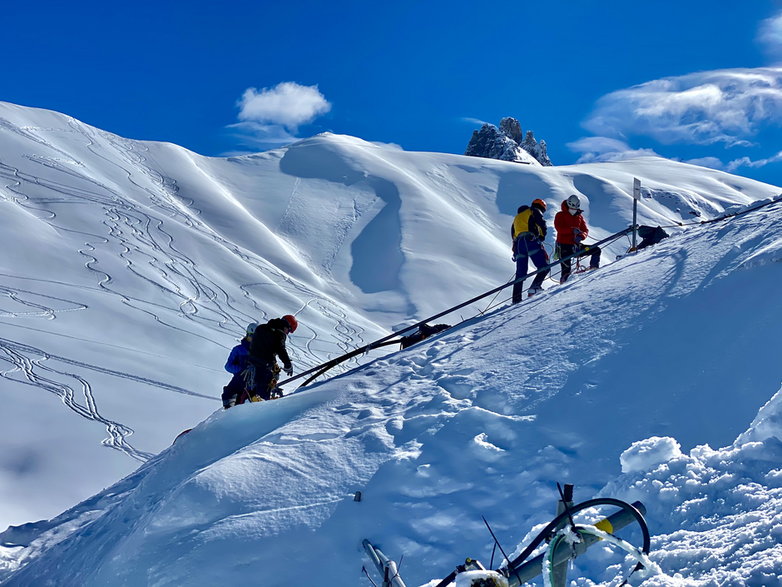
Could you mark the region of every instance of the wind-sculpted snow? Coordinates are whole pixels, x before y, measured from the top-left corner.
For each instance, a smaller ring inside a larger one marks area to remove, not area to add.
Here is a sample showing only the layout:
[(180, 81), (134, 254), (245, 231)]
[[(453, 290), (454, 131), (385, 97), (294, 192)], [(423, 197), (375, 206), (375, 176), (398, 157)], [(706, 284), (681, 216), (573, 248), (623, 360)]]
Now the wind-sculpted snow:
[[(779, 189), (727, 174), (654, 158), (619, 163), (540, 168), (446, 154), (415, 153), (328, 133), (269, 153), (223, 159), (202, 157), (173, 145), (126, 140), (58, 114), (0, 104), (0, 232), (7, 255), (0, 260), (0, 347), (4, 442), (0, 458), (0, 519), (16, 526), (0, 535), (0, 579), (11, 585), (297, 584), (312, 560), (324, 585), (363, 585), (361, 542), (367, 537), (398, 561), (409, 586), (445, 576), (468, 555), (488, 562), (493, 544), (480, 516), (485, 516), (504, 545), (518, 550), (534, 525), (551, 519), (558, 482), (574, 482), (579, 500), (601, 492), (622, 498), (642, 497), (659, 532), (657, 558), (667, 578), (681, 571), (688, 581), (756, 579), (734, 551), (719, 547), (727, 509), (714, 498), (717, 489), (734, 492), (733, 505), (752, 516), (760, 495), (776, 503), (774, 416), (757, 421), (764, 438), (724, 450), (732, 445), (779, 386), (777, 331), (782, 312), (774, 297), (780, 282), (780, 202), (708, 225), (699, 222), (779, 194)], [(633, 176), (642, 180), (639, 222), (665, 226), (672, 236), (657, 245), (613, 262), (631, 243), (625, 237), (605, 247), (602, 267), (559, 285), (555, 269), (538, 297), (508, 307), (506, 291), (441, 319), (456, 327), (402, 352), (359, 357), (303, 390), (289, 385), (282, 400), (218, 410), (226, 356), (248, 323), (293, 313), (301, 325), (288, 341), (297, 373), (506, 282), (511, 272), (509, 225), (518, 205), (544, 196), (552, 213), (571, 192), (578, 190), (595, 240), (628, 226)], [(620, 558), (604, 553), (577, 563), (584, 577), (607, 582)], [(700, 511), (712, 524), (681, 514), (682, 529), (658, 521), (664, 510), (706, 496)], [(684, 459), (706, 459), (694, 484), (657, 468)], [(747, 490), (731, 484), (745, 478), (711, 455), (724, 451), (749, 459)], [(696, 562), (696, 554), (675, 555), (689, 540), (713, 551), (710, 565)], [(780, 574), (772, 546), (754, 547), (766, 572)], [(655, 494), (656, 480), (677, 490)], [(635, 465), (622, 474), (620, 455)], [(123, 477), (109, 489), (66, 509)], [(645, 445), (658, 460), (641, 456)]]
[(680, 453), (677, 442), (670, 438), (654, 438), (634, 444), (622, 456), (623, 462), (631, 460), (636, 464), (631, 471), (606, 486), (601, 493), (639, 499), (648, 505), (648, 518), (657, 521), (653, 557), (663, 568), (676, 569), (681, 576), (691, 580), (676, 582), (661, 576), (643, 584), (648, 586), (686, 584), (699, 585), (778, 585), (782, 571), (782, 545), (779, 540), (782, 523), (782, 472), (778, 467), (782, 454), (782, 421), (779, 417), (781, 398), (779, 391), (761, 410), (749, 429), (731, 445), (715, 450), (706, 445), (695, 447), (687, 454)]
[[(180, 430), (204, 417), (214, 407), (227, 374), (219, 375), (227, 352), (246, 323), (292, 312), (308, 317), (291, 348), (300, 370), (364, 343), (367, 326), (374, 337), (382, 332), (330, 296), (292, 278), (257, 254), (222, 238), (202, 222), (194, 199), (182, 194), (176, 180), (147, 165), (148, 148), (55, 114), (9, 107), (5, 109), (17, 117), (31, 115), (39, 125), (3, 122), (7, 140), (0, 165), (3, 189), (6, 249), (19, 251), (4, 262), (1, 315), (9, 328), (3, 350), (7, 367), (3, 378), (54, 393), (75, 414), (105, 426), (106, 438), (96, 440), (136, 459), (148, 457), (151, 451), (138, 448), (131, 435), (135, 432), (150, 449), (159, 450)], [(119, 373), (120, 380), (97, 382), (89, 372), (63, 373), (59, 381), (50, 378), (60, 370), (38, 364), (56, 355), (74, 364), (119, 363), (120, 369), (103, 369), (103, 374)], [(128, 372), (132, 381), (153, 382), (153, 387), (182, 390), (186, 395), (213, 400), (189, 405), (168, 405), (120, 382)], [(133, 466), (131, 461), (116, 461), (110, 456), (92, 452), (91, 457), (110, 464), (95, 468), (105, 483)], [(46, 511), (75, 497), (66, 486), (60, 497), (45, 496)], [(160, 412), (176, 411), (174, 419), (161, 429), (159, 419), (147, 417), (150, 409)], [(123, 399), (117, 392), (137, 395), (130, 410)], [(158, 358), (145, 364), (138, 361), (150, 349)], [(6, 488), (6, 508), (15, 489)]]
[[(508, 551), (519, 552), (535, 533), (534, 527), (553, 516), (557, 482), (574, 482), (579, 501), (599, 494), (644, 503), (654, 536), (652, 558), (663, 573), (647, 577), (643, 585), (771, 584), (782, 572), (776, 537), (782, 501), (779, 491), (780, 437), (778, 395), (757, 412), (780, 385), (776, 346), (765, 344), (782, 318), (778, 304), (761, 304), (781, 275), (774, 255), (760, 255), (782, 243), (782, 201), (747, 215), (696, 227), (597, 272), (585, 274), (527, 303), (495, 311), (402, 352), (376, 359), (361, 368), (275, 402), (247, 405), (214, 414), (138, 473), (31, 534), (9, 563), (8, 585), (27, 585), (46, 577), (79, 585), (136, 584), (296, 583), (308, 562), (316, 560), (319, 580), (330, 585), (363, 585), (361, 539), (368, 538), (397, 560), (404, 556), (403, 576), (408, 585), (433, 584), (468, 555), (488, 562), (493, 544), (482, 521), (484, 516)], [(622, 558), (607, 546), (597, 546), (570, 571), (582, 584), (609, 583), (622, 571)], [(741, 298), (753, 311), (736, 311), (733, 293), (741, 285)], [(746, 257), (765, 258), (765, 263), (743, 264)], [(103, 503), (100, 517), (85, 515)]]

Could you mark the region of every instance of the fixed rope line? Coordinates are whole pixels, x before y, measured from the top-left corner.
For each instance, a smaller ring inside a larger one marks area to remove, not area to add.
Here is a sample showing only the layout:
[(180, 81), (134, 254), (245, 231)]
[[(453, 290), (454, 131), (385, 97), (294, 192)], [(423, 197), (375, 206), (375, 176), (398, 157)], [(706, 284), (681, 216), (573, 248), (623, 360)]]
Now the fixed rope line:
[(699, 220), (688, 222), (675, 222), (675, 224), (659, 226), (662, 228), (671, 228), (702, 225), (717, 222), (744, 215), (745, 214), (756, 211), (768, 206), (778, 203), (782, 201), (782, 194), (781, 194), (771, 199), (771, 201), (764, 202), (760, 205), (733, 213), (725, 214), (715, 218), (707, 220)]
[(739, 211), (734, 213), (726, 214), (717, 218), (701, 221), (698, 224), (707, 224), (729, 219), (744, 215), (774, 204), (782, 202), (782, 193), (771, 200), (754, 207), (744, 210)]
[[(498, 291), (494, 298), (490, 301), (486, 308), (478, 313), (478, 317), (484, 314), (489, 310), (499, 294), (499, 292)], [(509, 278), (510, 279), (514, 277), (515, 276), (515, 272), (513, 272)]]
[[(485, 298), (495, 294), (500, 291), (544, 271), (547, 271), (564, 261), (578, 256), (581, 252), (578, 252), (543, 266), (518, 278), (508, 282), (439, 313), (429, 317), (414, 324), (336, 358), (298, 374), (279, 383), (280, 387), (303, 377), (317, 373), (314, 377), (310, 377), (301, 387), (312, 381), (316, 377), (344, 361), (379, 347), (397, 343), (400, 340), (393, 340), (401, 334), (418, 328), (441, 317), (445, 316)], [(633, 231), (636, 227), (630, 226), (592, 245), (597, 246), (613, 241)]]
[[(280, 385), (294, 381), (306, 376), (316, 374), (308, 379), (300, 387), (305, 385), (335, 366), (358, 355), (366, 353), (375, 348), (398, 343), (399, 339), (393, 340), (398, 336), (406, 332), (411, 331), (425, 324), (485, 298), (541, 272), (557, 266), (562, 262), (579, 256), (581, 252), (578, 252), (550, 263), (517, 279), (512, 280), (491, 290), (437, 314), (355, 350), (305, 371), (280, 383)], [(699, 225), (712, 223), (733, 218), (747, 214), (777, 203), (782, 202), (782, 193), (772, 199), (757, 206), (708, 220), (691, 223), (690, 225)], [(630, 226), (590, 246), (597, 246), (611, 242), (636, 230), (637, 226)], [(489, 308), (487, 308), (475, 316), (483, 315)], [(675, 226), (683, 226), (682, 223)]]

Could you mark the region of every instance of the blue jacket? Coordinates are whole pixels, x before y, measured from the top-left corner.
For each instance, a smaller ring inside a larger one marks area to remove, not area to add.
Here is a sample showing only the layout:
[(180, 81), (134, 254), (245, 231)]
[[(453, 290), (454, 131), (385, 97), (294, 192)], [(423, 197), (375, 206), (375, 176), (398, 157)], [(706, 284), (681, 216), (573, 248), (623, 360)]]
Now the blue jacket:
[(240, 373), (246, 369), (249, 364), (249, 356), (250, 342), (246, 337), (242, 339), (241, 343), (232, 349), (225, 366), (225, 370), (233, 374)]

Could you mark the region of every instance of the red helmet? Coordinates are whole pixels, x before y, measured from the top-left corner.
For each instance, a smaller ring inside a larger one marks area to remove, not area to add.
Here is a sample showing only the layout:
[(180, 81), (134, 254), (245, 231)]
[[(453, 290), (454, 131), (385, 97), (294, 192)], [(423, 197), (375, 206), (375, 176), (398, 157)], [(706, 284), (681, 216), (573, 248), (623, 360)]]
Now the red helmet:
[(531, 204), (531, 206), (536, 206), (536, 205), (544, 212), (546, 211), (547, 207), (547, 205), (544, 200), (538, 198), (534, 200), (533, 200)]
[(288, 323), (290, 330), (291, 333), (295, 331), (298, 325), (298, 323), (296, 319), (293, 315), (285, 315), (281, 318), (284, 320)]

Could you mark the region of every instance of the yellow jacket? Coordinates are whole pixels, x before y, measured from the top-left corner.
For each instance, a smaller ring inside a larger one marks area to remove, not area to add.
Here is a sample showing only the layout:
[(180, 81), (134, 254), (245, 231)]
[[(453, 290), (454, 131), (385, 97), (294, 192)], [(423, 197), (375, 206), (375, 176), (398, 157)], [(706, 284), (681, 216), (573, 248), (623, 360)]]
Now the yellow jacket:
[(544, 240), (546, 235), (547, 229), (546, 224), (541, 212), (535, 208), (527, 206), (521, 206), (518, 213), (514, 219), (511, 229), (511, 234), (513, 239), (525, 233), (529, 233), (534, 237), (540, 240)]

